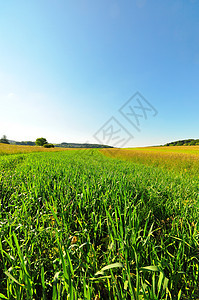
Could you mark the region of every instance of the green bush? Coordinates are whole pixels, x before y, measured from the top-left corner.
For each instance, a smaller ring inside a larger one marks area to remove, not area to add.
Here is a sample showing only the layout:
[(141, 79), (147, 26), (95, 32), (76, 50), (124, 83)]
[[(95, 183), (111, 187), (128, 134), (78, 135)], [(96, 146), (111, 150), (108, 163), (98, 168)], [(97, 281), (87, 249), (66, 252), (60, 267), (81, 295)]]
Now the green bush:
[(52, 144), (44, 144), (43, 147), (48, 148), (54, 148), (54, 145)]

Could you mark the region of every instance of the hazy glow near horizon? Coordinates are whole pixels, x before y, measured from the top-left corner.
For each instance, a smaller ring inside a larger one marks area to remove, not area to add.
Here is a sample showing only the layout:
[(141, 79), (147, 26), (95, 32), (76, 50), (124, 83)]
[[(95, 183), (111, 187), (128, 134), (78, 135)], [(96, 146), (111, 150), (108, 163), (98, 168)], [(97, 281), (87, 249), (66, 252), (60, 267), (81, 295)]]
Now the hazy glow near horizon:
[[(11, 140), (34, 140), (42, 135), (50, 142), (74, 142), (107, 143), (113, 145), (116, 138), (127, 147), (163, 144), (173, 140), (192, 138), (198, 138), (199, 120), (198, 116), (199, 106), (199, 38), (199, 1), (171, 1), (139, 0), (122, 2), (118, 0), (100, 1), (83, 0), (79, 1), (51, 0), (19, 1), (1, 1), (0, 6), (0, 114), (0, 137), (4, 134)], [(144, 112), (139, 105), (139, 100), (134, 99), (130, 113), (130, 105), (125, 106), (127, 119), (121, 109), (125, 104), (138, 90), (146, 99)], [(107, 130), (115, 132), (115, 139), (109, 135)]]

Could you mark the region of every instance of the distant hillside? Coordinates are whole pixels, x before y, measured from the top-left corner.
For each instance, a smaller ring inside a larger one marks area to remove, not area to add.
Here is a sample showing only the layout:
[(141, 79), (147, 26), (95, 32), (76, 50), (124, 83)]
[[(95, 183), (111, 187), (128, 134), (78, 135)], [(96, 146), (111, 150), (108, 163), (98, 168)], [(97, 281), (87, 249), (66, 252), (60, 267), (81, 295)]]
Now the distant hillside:
[(59, 144), (54, 144), (55, 147), (68, 148), (113, 148), (112, 146), (97, 144), (92, 144), (84, 143), (86, 144), (76, 143), (64, 143), (66, 142)]
[[(68, 148), (114, 148), (111, 146), (99, 144), (93, 144), (83, 143), (85, 144), (77, 143), (68, 143), (64, 142), (59, 144), (54, 144), (55, 147)], [(36, 145), (35, 142), (29, 141), (22, 141), (20, 142), (12, 140), (9, 140), (9, 143), (13, 145), (19, 145), (34, 146)]]
[(35, 146), (36, 145), (35, 142), (29, 141), (22, 141), (20, 142), (12, 140), (9, 140), (9, 143), (12, 145), (22, 145), (31, 146)]
[(188, 139), (184, 140), (181, 140), (168, 143), (163, 146), (186, 146), (199, 145), (199, 139)]

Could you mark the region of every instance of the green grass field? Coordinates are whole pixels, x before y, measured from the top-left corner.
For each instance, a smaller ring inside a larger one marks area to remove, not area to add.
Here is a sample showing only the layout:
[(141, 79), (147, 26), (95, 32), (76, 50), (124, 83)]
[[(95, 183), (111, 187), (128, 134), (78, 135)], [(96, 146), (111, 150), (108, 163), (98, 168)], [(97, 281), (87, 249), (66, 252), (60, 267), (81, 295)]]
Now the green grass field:
[(198, 220), (199, 184), (198, 173), (193, 170), (198, 165), (193, 163), (188, 172), (179, 171), (181, 155), (178, 162), (170, 168), (161, 164), (162, 159), (157, 163), (149, 163), (149, 158), (138, 160), (120, 157), (108, 157), (97, 150), (69, 150), (71, 151), (17, 154), (0, 156), (0, 192), (1, 204), (0, 227), (0, 299), (94, 299), (199, 299), (199, 225)]

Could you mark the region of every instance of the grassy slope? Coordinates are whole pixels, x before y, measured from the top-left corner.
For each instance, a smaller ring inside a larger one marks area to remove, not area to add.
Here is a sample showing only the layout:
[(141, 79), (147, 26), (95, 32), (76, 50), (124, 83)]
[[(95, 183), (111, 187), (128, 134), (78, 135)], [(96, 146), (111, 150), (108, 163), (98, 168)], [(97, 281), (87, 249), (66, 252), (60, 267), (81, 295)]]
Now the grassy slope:
[[(70, 294), (70, 298), (93, 299), (97, 295), (102, 299), (170, 299), (174, 299), (182, 292), (181, 299), (198, 299), (198, 262), (199, 258), (198, 247), (198, 177), (191, 177), (187, 174), (177, 175), (155, 167), (107, 158), (95, 150), (84, 151), (80, 150), (55, 153), (35, 153), (23, 155), (2, 156), (0, 160), (0, 185), (1, 207), (0, 247), (1, 251), (0, 266), (5, 273), (1, 273), (0, 291), (10, 299), (57, 299), (58, 293), (63, 300)], [(113, 263), (120, 263), (124, 266), (106, 270), (96, 277), (95, 273), (103, 267)], [(156, 266), (156, 271), (140, 269), (149, 265)], [(145, 282), (145, 289), (141, 293), (142, 282)], [(171, 294), (163, 287), (167, 286)], [(145, 292), (143, 298), (138, 297)]]

